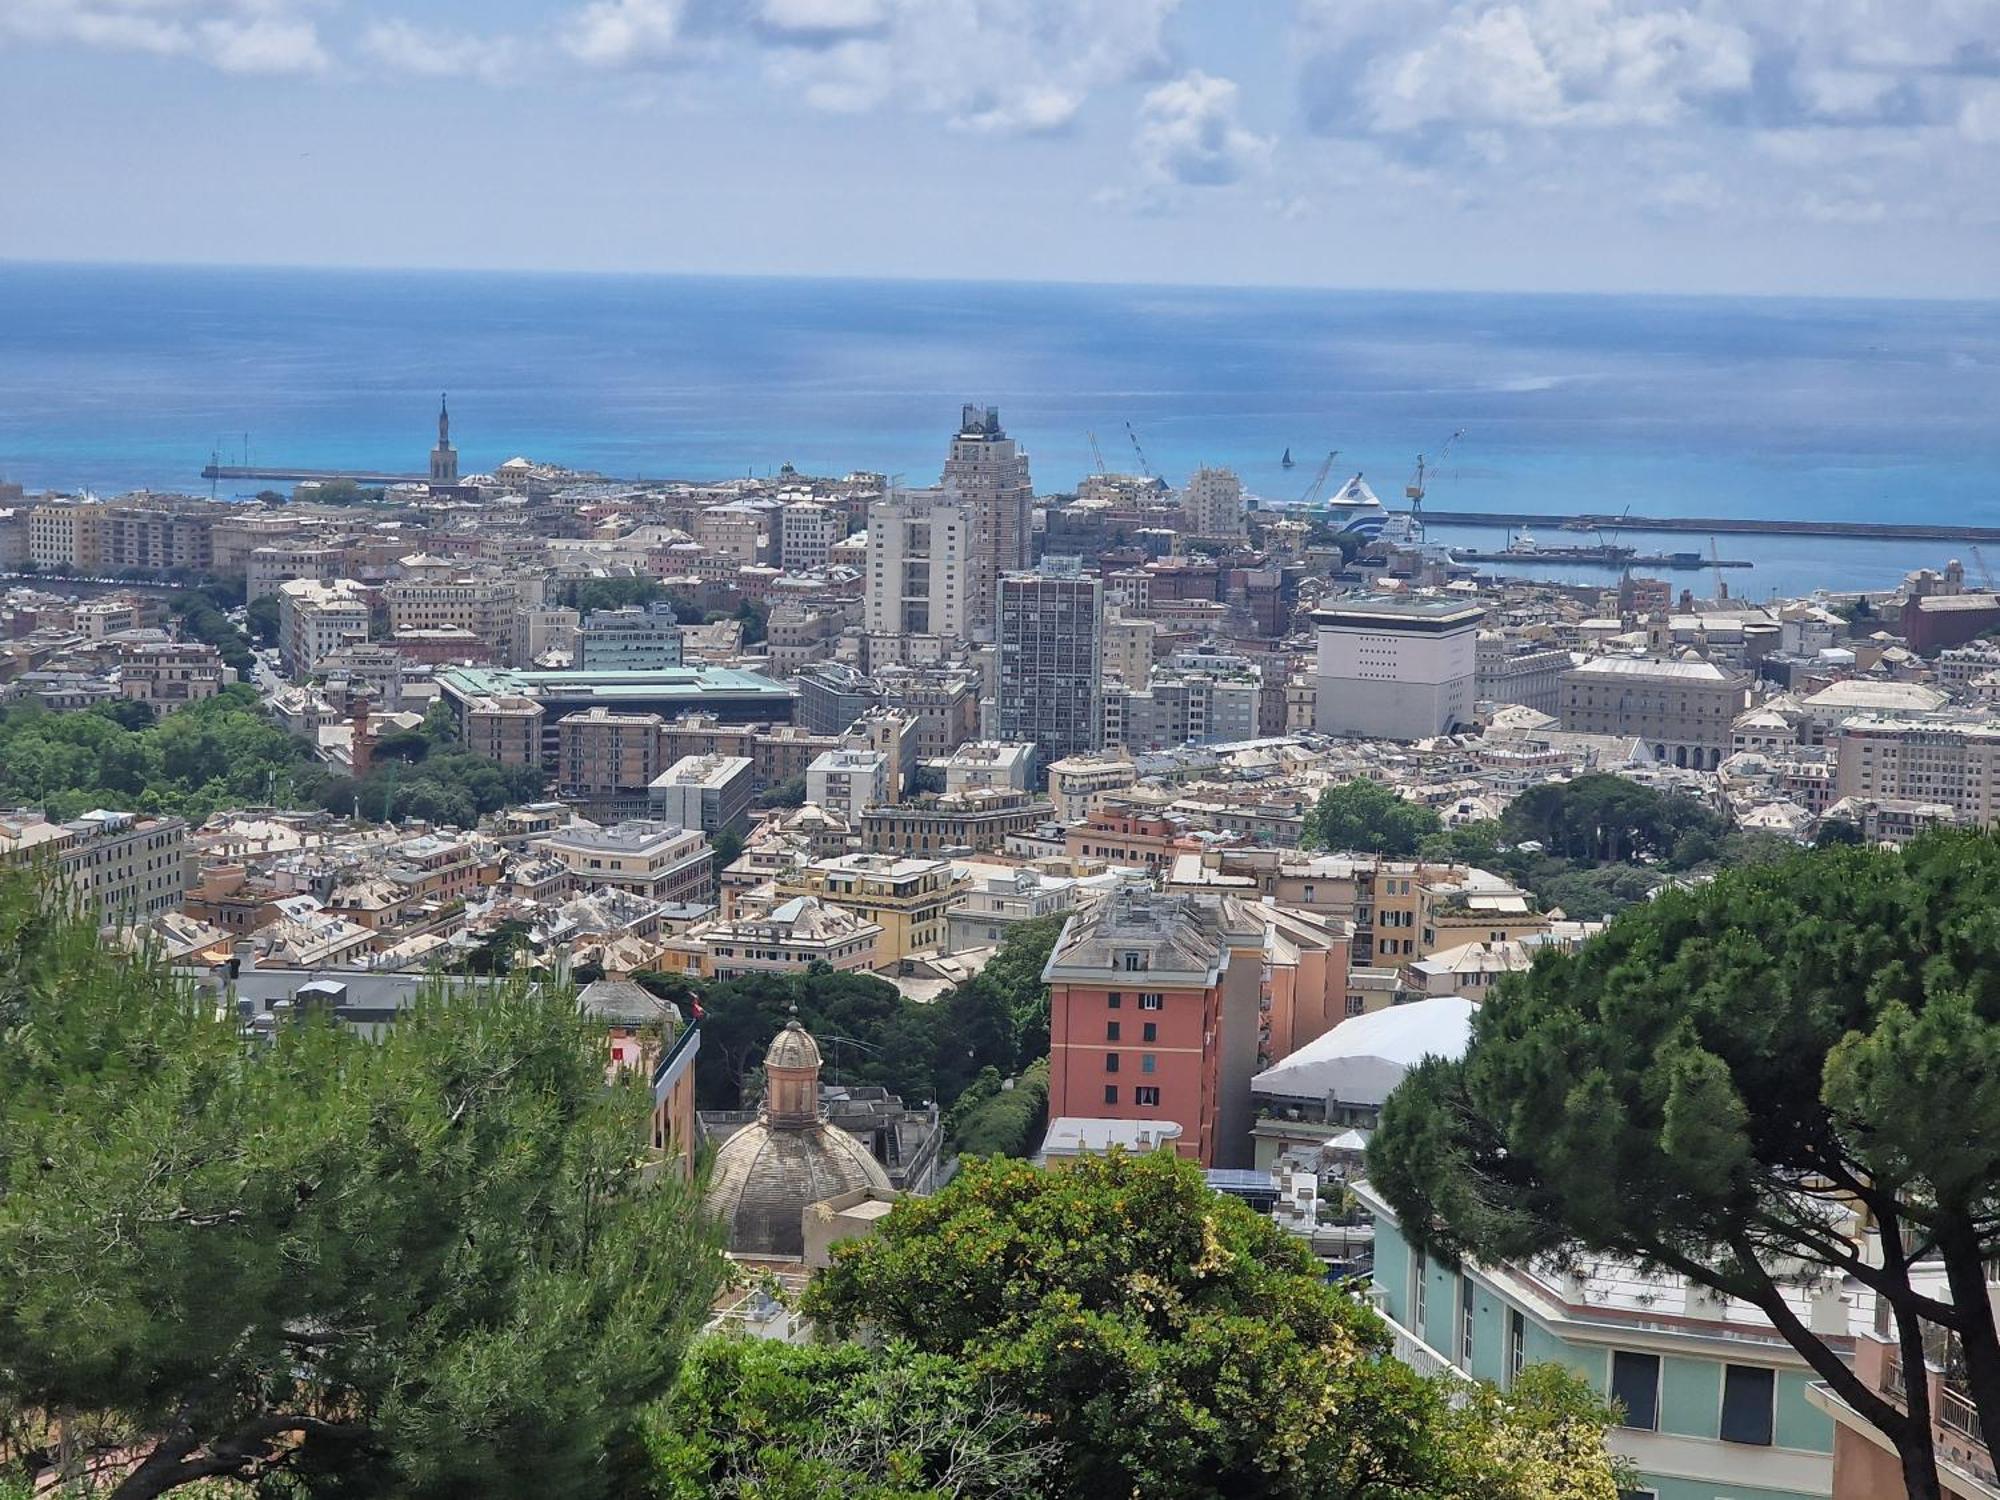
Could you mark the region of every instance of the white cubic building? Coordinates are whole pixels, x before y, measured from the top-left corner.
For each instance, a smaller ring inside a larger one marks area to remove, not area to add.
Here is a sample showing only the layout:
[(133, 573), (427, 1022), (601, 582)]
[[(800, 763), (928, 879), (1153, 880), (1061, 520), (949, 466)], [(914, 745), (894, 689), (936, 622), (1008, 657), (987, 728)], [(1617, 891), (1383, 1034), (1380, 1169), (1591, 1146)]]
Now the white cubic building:
[(853, 826), (858, 826), (863, 812), (888, 801), (888, 757), (881, 751), (842, 749), (823, 752), (809, 764), (806, 774), (807, 801), (839, 814)]
[(1440, 597), (1375, 594), (1331, 601), (1313, 612), (1316, 635), (1315, 729), (1328, 734), (1398, 740), (1413, 740), (1435, 736), (1472, 720), (1477, 670), (1477, 633), (1486, 611), (1474, 603)]

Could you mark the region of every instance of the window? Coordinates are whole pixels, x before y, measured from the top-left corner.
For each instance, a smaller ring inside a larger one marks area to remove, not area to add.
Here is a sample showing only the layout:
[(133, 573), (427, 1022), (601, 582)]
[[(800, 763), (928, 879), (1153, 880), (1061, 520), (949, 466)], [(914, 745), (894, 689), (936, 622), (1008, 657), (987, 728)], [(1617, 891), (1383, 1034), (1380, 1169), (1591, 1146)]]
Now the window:
[(1118, 1101), (1118, 1086), (1109, 1084), (1104, 1086), (1104, 1103), (1108, 1105), (1116, 1105)]
[(1518, 1309), (1509, 1309), (1507, 1316), (1506, 1351), (1507, 1382), (1510, 1388), (1519, 1377), (1525, 1365), (1525, 1315)]
[(1365, 997), (1358, 995), (1349, 995), (1346, 1000), (1346, 1015), (1351, 1016), (1357, 1016), (1364, 1013), (1365, 1005)]
[(1139, 997), (1139, 1005), (1142, 1010), (1160, 1010), (1163, 1006), (1163, 995), (1156, 993), (1141, 993)]
[(1424, 1333), (1427, 1316), (1427, 1284), (1428, 1274), (1427, 1255), (1419, 1249), (1413, 1257), (1412, 1303), (1413, 1329), (1421, 1339)]
[(1141, 1071), (1145, 1074), (1153, 1074), (1156, 1069), (1156, 1058), (1154, 1053), (1143, 1053), (1141, 1060)]
[(1122, 992), (1112, 991), (1107, 993), (1107, 1006), (1111, 1009), (1119, 1009), (1122, 1005)]
[(1149, 1021), (1142, 1024), (1142, 1040), (1146, 1042), (1153, 1042), (1157, 1040), (1157, 1023)]
[(1106, 1025), (1106, 1040), (1114, 1042), (1120, 1040), (1120, 1023), (1116, 1021), (1108, 1021)]
[(1459, 1302), (1459, 1338), (1458, 1361), (1461, 1368), (1469, 1371), (1473, 1360), (1474, 1332), (1474, 1307), (1473, 1284), (1468, 1276), (1461, 1274), (1459, 1278), (1458, 1298)]
[(1108, 1052), (1105, 1056), (1105, 1072), (1110, 1073), (1117, 1073), (1119, 1069), (1119, 1062), (1120, 1054), (1113, 1052)]
[(1613, 1352), (1610, 1395), (1622, 1406), (1624, 1413), (1621, 1425), (1633, 1429), (1656, 1430), (1658, 1425), (1658, 1408), (1660, 1361), (1657, 1355), (1621, 1351)]
[(1160, 1091), (1158, 1087), (1152, 1086), (1141, 1086), (1135, 1089), (1135, 1104), (1142, 1106), (1158, 1106), (1160, 1102)]
[(1725, 1441), (1769, 1446), (1773, 1441), (1775, 1384), (1775, 1372), (1768, 1368), (1725, 1365), (1719, 1435)]

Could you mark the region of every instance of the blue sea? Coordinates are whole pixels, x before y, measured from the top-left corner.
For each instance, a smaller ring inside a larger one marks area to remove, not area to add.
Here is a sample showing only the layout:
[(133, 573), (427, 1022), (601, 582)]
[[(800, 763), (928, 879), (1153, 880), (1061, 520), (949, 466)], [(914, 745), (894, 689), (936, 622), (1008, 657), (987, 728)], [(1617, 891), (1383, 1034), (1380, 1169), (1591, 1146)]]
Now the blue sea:
[[(226, 462), (422, 470), (440, 391), (448, 392), (464, 469), (482, 470), (517, 454), (625, 475), (700, 479), (769, 472), (787, 461), (810, 473), (876, 470), (933, 482), (962, 401), (992, 403), (1029, 450), (1040, 490), (1070, 489), (1092, 467), (1091, 433), (1113, 469), (1136, 466), (1129, 429), (1156, 470), (1177, 481), (1199, 462), (1233, 465), (1257, 494), (1297, 500), (1330, 449), (1336, 481), (1358, 471), (1395, 504), (1417, 456), (1465, 432), (1429, 494), (1434, 508), (1855, 518), (1918, 517), (2000, 525), (2000, 304), (1367, 292), (1131, 286), (0, 265), (0, 476), (30, 486), (111, 493), (138, 486), (204, 492), (199, 470), (218, 451)], [(1757, 564), (1730, 577), (1738, 594), (1891, 585), (1909, 567), (1942, 564), (1949, 547), (1723, 537), (1723, 552)], [(1631, 530), (1621, 539), (1654, 551), (1702, 545)], [(1496, 548), (1505, 538), (1488, 530), (1439, 534)]]

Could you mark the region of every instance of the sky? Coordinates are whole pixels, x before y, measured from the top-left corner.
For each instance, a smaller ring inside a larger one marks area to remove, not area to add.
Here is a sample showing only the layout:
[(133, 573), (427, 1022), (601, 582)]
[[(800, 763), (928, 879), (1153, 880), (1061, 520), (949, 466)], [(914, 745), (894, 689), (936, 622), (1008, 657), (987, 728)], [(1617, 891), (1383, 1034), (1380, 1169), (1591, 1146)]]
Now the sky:
[(2000, 0), (629, 0), (0, 0), (0, 258), (1583, 291), (1994, 297), (2000, 287)]

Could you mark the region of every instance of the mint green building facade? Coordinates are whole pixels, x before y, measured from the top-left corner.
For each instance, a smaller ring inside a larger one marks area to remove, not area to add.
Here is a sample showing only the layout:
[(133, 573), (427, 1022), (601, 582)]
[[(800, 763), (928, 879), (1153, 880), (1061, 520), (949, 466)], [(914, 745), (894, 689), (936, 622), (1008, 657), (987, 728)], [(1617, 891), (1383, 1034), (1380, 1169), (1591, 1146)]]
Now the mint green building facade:
[[(1413, 1251), (1386, 1205), (1362, 1183), (1356, 1193), (1376, 1216), (1374, 1278), (1376, 1305), (1399, 1331), (1398, 1352), (1422, 1369), (1441, 1360), (1465, 1374), (1506, 1387), (1519, 1367), (1542, 1362), (1563, 1366), (1626, 1406), (1629, 1425), (1613, 1430), (1609, 1445), (1638, 1467), (1634, 1500), (1823, 1500), (1831, 1494), (1834, 1423), (1805, 1394), (1815, 1378), (1802, 1359), (1754, 1311), (1711, 1303), (1676, 1282), (1644, 1282), (1633, 1274), (1563, 1279), (1510, 1267), (1451, 1266)], [(1852, 1311), (1836, 1298), (1821, 1300), (1814, 1316), (1847, 1318)], [(1426, 1348), (1407, 1349), (1410, 1334)]]

